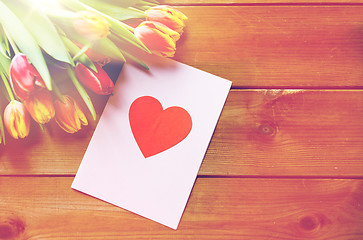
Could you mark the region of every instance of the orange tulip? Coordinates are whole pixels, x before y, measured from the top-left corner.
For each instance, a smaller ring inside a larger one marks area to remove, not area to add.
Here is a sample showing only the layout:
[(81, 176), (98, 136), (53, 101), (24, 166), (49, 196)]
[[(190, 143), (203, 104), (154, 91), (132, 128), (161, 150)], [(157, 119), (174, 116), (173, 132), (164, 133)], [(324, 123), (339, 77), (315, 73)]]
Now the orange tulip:
[(160, 56), (167, 57), (173, 57), (175, 53), (176, 49), (176, 41), (180, 38), (180, 34), (172, 30), (166, 26), (158, 22), (148, 21), (143, 21), (140, 25), (136, 27), (134, 33), (137, 38), (144, 43), (149, 50), (155, 54)]
[(108, 95), (112, 93), (114, 88), (114, 84), (110, 78), (107, 74), (102, 68), (102, 67), (97, 64), (95, 64), (96, 70), (97, 68), (97, 73), (83, 65), (84, 64), (77, 64), (75, 71), (76, 75), (80, 82), (81, 82), (88, 88), (97, 94), (104, 95)]
[(24, 54), (18, 53), (13, 58), (11, 62), (9, 73), (10, 73), (10, 83), (12, 88), (17, 96), (22, 100), (28, 99), (29, 95), (41, 88), (45, 87), (44, 81), (34, 66), (29, 62), (27, 58)]
[(48, 122), (53, 118), (55, 114), (55, 110), (53, 104), (52, 97), (49, 91), (45, 89), (42, 90), (34, 94), (30, 95), (28, 99), (24, 101), (24, 103), (28, 111), (33, 119), (37, 122), (41, 124), (44, 124)]
[(59, 99), (54, 102), (55, 112), (55, 119), (57, 123), (62, 129), (68, 133), (73, 133), (77, 132), (81, 129), (82, 125), (88, 125), (88, 123), (87, 119), (75, 100), (69, 96), (65, 95), (63, 97), (64, 101), (65, 102), (63, 102)]
[(146, 11), (145, 12), (148, 21), (154, 21), (159, 22), (163, 24), (173, 30), (181, 34), (183, 33), (183, 29), (185, 25), (184, 21), (188, 18), (181, 12), (169, 6), (165, 5), (159, 5), (150, 8)]
[(107, 37), (110, 33), (109, 29), (110, 25), (106, 19), (102, 16), (96, 13), (88, 11), (81, 11), (79, 12), (78, 13), (79, 17), (75, 19), (74, 18), (73, 25), (74, 27), (79, 34), (83, 36), (92, 41), (100, 39)]
[(20, 138), (24, 138), (29, 135), (30, 125), (30, 117), (24, 105), (20, 102), (16, 100), (12, 100), (6, 107), (4, 111), (4, 124), (7, 130), (12, 137), (16, 139)]

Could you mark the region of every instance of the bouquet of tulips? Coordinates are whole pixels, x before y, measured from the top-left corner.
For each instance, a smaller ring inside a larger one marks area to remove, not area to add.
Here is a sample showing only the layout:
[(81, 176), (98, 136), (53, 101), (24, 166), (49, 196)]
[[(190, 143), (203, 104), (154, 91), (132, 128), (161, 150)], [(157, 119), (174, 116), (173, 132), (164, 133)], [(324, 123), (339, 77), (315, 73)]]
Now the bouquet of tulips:
[(152, 0), (9, 0), (0, 0), (0, 76), (2, 80), (0, 84), (2, 91), (0, 107), (3, 112), (0, 116), (0, 142), (5, 143), (5, 128), (14, 139), (23, 138), (29, 135), (30, 124), (32, 119), (42, 127), (54, 118), (57, 124), (65, 131), (69, 133), (74, 133), (80, 130), (83, 125), (87, 125), (88, 121), (84, 112), (74, 98), (66, 92), (62, 92), (54, 79), (52, 68), (64, 72), (70, 84), (74, 86), (95, 121), (96, 115), (88, 90), (97, 94), (108, 95), (112, 93), (114, 84), (102, 67), (114, 60), (125, 62), (129, 60), (135, 62), (148, 69), (144, 63), (134, 55), (132, 50), (143, 51), (166, 57), (172, 57), (176, 49), (176, 42), (182, 33), (186, 16), (172, 7), (160, 5)]

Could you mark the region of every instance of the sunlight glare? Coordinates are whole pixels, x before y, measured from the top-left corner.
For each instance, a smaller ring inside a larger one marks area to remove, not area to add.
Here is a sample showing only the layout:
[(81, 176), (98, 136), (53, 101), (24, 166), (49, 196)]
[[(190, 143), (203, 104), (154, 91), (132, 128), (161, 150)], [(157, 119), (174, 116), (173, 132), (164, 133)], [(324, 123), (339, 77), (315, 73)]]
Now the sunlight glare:
[(30, 1), (34, 4), (34, 8), (50, 7), (54, 8), (55, 7), (59, 7), (59, 5), (58, 0), (28, 0)]

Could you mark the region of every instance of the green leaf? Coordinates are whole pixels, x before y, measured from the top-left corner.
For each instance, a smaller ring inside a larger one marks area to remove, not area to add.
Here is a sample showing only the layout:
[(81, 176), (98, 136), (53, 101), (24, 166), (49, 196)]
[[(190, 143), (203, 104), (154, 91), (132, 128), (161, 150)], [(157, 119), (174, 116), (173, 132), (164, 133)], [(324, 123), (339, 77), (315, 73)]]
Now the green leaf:
[[(115, 60), (122, 60), (120, 61), (126, 62), (126, 61), (119, 48), (108, 38), (104, 38), (97, 41), (93, 43), (91, 49), (98, 53), (102, 54), (111, 58)], [(81, 43), (83, 45), (89, 45), (90, 43), (88, 40), (76, 33), (72, 33), (71, 35), (73, 39), (77, 42)]]
[[(69, 51), (73, 56), (77, 54), (80, 50), (81, 49), (68, 38), (64, 36), (61, 36), (62, 39)], [(78, 61), (82, 63), (84, 65), (96, 72), (98, 71), (93, 63), (86, 54), (82, 54), (78, 59)]]
[(69, 75), (74, 85), (81, 96), (83, 100), (87, 106), (94, 120), (96, 119), (96, 113), (94, 107), (90, 98), (86, 91), (80, 83), (77, 78), (75, 74), (73, 69), (69, 66), (67, 66), (67, 72)]
[(111, 31), (115, 34), (141, 49), (145, 51), (150, 53), (150, 52), (146, 46), (138, 39), (136, 37), (128, 28), (132, 29), (131, 28), (131, 27), (126, 25), (126, 24), (111, 17), (91, 7), (76, 0), (63, 0), (62, 3), (63, 3), (68, 7), (76, 11), (86, 10), (95, 12), (101, 15), (107, 19), (111, 26)]
[(8, 57), (4, 55), (2, 54), (4, 53), (0, 53), (0, 71), (7, 77), (8, 77), (10, 65), (11, 63), (11, 59)]
[(110, 39), (106, 38), (105, 38), (98, 41), (93, 45), (92, 49), (99, 53), (106, 55), (115, 60), (121, 60), (122, 62), (126, 62), (126, 60), (123, 55), (119, 49)]
[(105, 2), (99, 3), (99, 1), (86, 1), (85, 4), (105, 14), (106, 14), (111, 17), (120, 21), (123, 21), (128, 19), (139, 18), (145, 18), (145, 14), (141, 11), (133, 10), (129, 8), (122, 7), (118, 4), (116, 5)]
[(48, 89), (48, 90), (52, 90), (51, 77), (45, 60), (40, 48), (37, 43), (29, 32), (23, 24), (19, 19), (4, 3), (0, 1), (0, 21), (6, 31), (15, 42), (20, 49), (27, 57), (35, 67), (38, 71), (42, 77)]
[(39, 9), (35, 8), (30, 9), (27, 5), (23, 4), (20, 5), (13, 1), (8, 1), (7, 5), (12, 12), (21, 20), (27, 29), (32, 35), (41, 48), (45, 50), (48, 54), (57, 60), (68, 63), (74, 65), (72, 60), (63, 43), (55, 27), (48, 17), (44, 14)]
[(143, 1), (141, 0), (140, 2), (141, 4), (152, 5), (160, 5), (160, 3), (159, 2), (155, 0), (151, 0)]
[(121, 50), (122, 54), (123, 54), (128, 58), (137, 63), (141, 66), (147, 70), (149, 70), (149, 68), (144, 62), (133, 55)]
[(98, 6), (105, 4), (122, 7), (125, 8), (133, 6), (141, 2), (140, 0), (79, 0), (82, 2), (95, 8)]
[(2, 82), (4, 86), (4, 88), (2, 88), (2, 90), (7, 100), (10, 102), (10, 101), (15, 99), (10, 85), (8, 81), (8, 79), (3, 72), (0, 72), (0, 77), (2, 80)]
[(140, 2), (134, 5), (134, 7), (142, 7), (148, 9), (146, 8), (150, 8), (150, 7), (159, 5), (160, 4), (156, 1), (140, 1)]
[[(51, 6), (46, 7), (42, 6), (42, 10), (44, 13), (45, 14), (51, 18), (57, 18), (61, 20), (59, 21), (72, 20), (78, 15), (76, 13), (62, 8), (58, 8), (50, 7)], [(30, 0), (26, 0), (24, 1), (28, 1)]]
[(129, 44), (122, 39), (115, 36), (111, 36), (110, 38), (119, 48), (121, 52), (126, 58), (130, 59), (135, 62), (137, 63), (147, 70), (149, 70), (149, 67), (141, 60), (135, 56), (128, 52), (123, 49), (128, 49), (127, 44)]
[(103, 7), (96, 10), (98, 10), (105, 13), (109, 16), (120, 21), (122, 21), (130, 19), (141, 18), (145, 18), (145, 14), (142, 12), (130, 9), (129, 8), (113, 7), (110, 5), (105, 4), (105, 5), (101, 6)]
[(4, 30), (2, 26), (0, 26), (0, 53), (9, 58), (10, 56), (9, 42), (8, 41), (5, 34)]

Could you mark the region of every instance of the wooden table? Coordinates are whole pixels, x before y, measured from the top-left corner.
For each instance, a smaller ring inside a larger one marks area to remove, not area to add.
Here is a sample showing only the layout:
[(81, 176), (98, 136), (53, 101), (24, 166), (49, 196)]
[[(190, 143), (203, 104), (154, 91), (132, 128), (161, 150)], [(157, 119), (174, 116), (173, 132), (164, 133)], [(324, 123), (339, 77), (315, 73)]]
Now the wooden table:
[[(287, 1), (275, 0), (166, 0), (162, 2), (174, 5), (189, 17), (187, 29), (178, 44), (178, 51), (174, 59), (233, 81), (233, 86), (210, 145), (178, 230), (173, 230), (114, 206), (72, 190), (70, 186), (97, 122), (92, 122), (79, 133), (72, 135), (64, 133), (52, 121), (43, 134), (35, 123), (27, 139), (15, 141), (8, 139), (7, 145), (0, 148), (0, 239), (209, 239), (272, 239), (280, 240), (303, 239), (356, 240), (363, 239), (363, 2), (356, 0), (325, 0), (318, 3), (312, 0)], [(100, 116), (106, 99), (98, 97), (97, 111)]]

